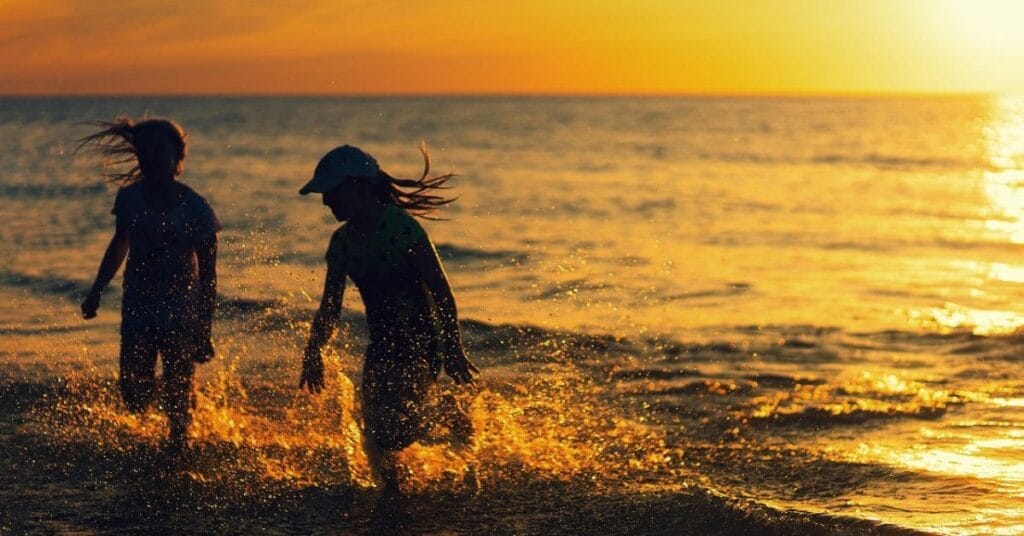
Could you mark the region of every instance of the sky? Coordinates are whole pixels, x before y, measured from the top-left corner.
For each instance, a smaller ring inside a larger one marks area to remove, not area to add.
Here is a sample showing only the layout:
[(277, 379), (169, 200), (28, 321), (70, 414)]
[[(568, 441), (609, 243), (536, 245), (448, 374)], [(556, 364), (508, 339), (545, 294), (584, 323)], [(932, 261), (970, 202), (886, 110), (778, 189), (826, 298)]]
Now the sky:
[(1024, 93), (1024, 1), (1006, 0), (569, 0), (519, 0), (513, 3), (472, 0), (291, 1), (202, 0), (109, 2), (90, 0), (0, 0), (0, 94), (80, 95), (87, 94), (827, 94), (956, 93)]

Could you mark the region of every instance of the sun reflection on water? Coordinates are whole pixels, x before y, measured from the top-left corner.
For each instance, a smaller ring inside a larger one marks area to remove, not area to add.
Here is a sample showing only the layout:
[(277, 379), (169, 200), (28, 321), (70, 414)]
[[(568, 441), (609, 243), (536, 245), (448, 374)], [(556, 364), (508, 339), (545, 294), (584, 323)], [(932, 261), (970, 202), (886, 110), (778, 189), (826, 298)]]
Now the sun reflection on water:
[[(1007, 452), (1024, 452), (1024, 438), (1016, 429), (997, 437), (980, 438), (958, 436), (929, 429), (922, 429), (921, 437), (929, 442), (906, 445), (893, 445), (879, 442), (861, 443), (850, 454), (850, 459), (871, 462), (881, 462), (897, 468), (908, 469), (921, 473), (942, 475), (943, 479), (962, 478), (958, 486), (964, 494), (979, 480), (1002, 496), (1000, 500), (974, 504), (970, 513), (953, 511), (945, 521), (937, 525), (934, 519), (921, 527), (952, 534), (1021, 534), (1024, 529), (1024, 517), (1017, 503), (1024, 495), (1024, 460), (1019, 456), (1007, 456)], [(925, 496), (917, 511), (928, 512), (934, 508), (933, 498)], [(941, 446), (935, 445), (936, 440)]]
[[(981, 172), (980, 187), (985, 205), (981, 211), (985, 230), (992, 234), (997, 242), (1012, 244), (1024, 244), (1024, 97), (1016, 96), (992, 97), (990, 123), (982, 132), (988, 168)], [(974, 307), (959, 303), (947, 302), (940, 308), (930, 308), (910, 311), (908, 320), (912, 326), (936, 330), (942, 333), (965, 331), (982, 336), (1009, 334), (1024, 326), (1024, 316), (1016, 311)], [(951, 267), (954, 271), (967, 274), (975, 281), (965, 293), (969, 299), (984, 297), (992, 292), (986, 285), (993, 282), (1016, 284), (1024, 283), (1024, 266), (990, 260), (968, 259), (952, 261)]]
[(1003, 492), (1011, 496), (1024, 497), (1024, 461), (991, 456), (992, 451), (1013, 449), (1024, 453), (1024, 438), (1016, 433), (1008, 433), (1005, 437), (968, 439), (963, 445), (953, 448), (946, 448), (923, 444), (910, 445), (907, 449), (878, 444), (860, 444), (854, 457), (875, 461), (882, 461), (894, 466), (934, 473), (983, 479), (1000, 484)]
[(909, 323), (913, 326), (937, 331), (941, 333), (949, 333), (966, 331), (975, 335), (984, 336), (1012, 334), (1024, 325), (1024, 314), (1014, 311), (977, 309), (947, 302), (942, 308), (931, 308), (923, 310), (914, 310), (909, 313)]
[(988, 158), (991, 169), (983, 172), (983, 190), (990, 204), (989, 216), (985, 225), (988, 230), (1004, 235), (1009, 242), (1016, 244), (1024, 243), (1024, 187), (1024, 141), (1024, 97), (1012, 97), (1007, 96), (996, 98), (993, 103), (994, 117), (990, 126), (984, 130), (985, 142), (988, 152)]
[(990, 402), (995, 405), (1001, 407), (1024, 407), (1024, 398), (1003, 398), (997, 397), (990, 399)]
[(973, 261), (954, 261), (953, 266), (958, 269), (974, 273), (982, 274), (990, 280), (1012, 283), (1024, 283), (1024, 265), (1013, 265), (1005, 263), (997, 262), (986, 263), (972, 260)]

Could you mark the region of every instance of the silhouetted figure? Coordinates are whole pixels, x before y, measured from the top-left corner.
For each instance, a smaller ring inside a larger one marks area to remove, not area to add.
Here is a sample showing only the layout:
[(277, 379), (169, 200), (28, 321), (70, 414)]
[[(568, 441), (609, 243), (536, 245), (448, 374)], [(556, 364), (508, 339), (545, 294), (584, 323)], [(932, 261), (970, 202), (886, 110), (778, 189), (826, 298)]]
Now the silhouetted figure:
[(81, 306), (84, 319), (95, 318), (102, 294), (127, 255), (123, 284), (119, 387), (128, 411), (143, 412), (148, 408), (158, 387), (155, 372), (158, 353), (163, 364), (163, 406), (169, 418), (170, 428), (166, 449), (173, 455), (188, 447), (188, 429), (191, 421), (192, 383), (195, 362), (208, 362), (214, 355), (210, 334), (216, 291), (216, 269), (217, 233), (222, 227), (206, 199), (176, 178), (181, 174), (187, 147), (185, 131), (172, 120), (155, 118), (138, 121), (123, 118), (110, 122), (95, 122), (102, 130), (80, 140), (79, 148), (92, 146), (105, 156), (105, 165), (133, 166), (126, 172), (106, 172), (107, 179), (120, 184), (112, 212), (116, 216), (115, 233), (105, 252), (94, 285)]
[[(321, 348), (330, 338), (340, 315), (347, 276), (357, 285), (364, 303), (370, 338), (364, 362), (361, 395), (365, 446), (372, 468), (386, 495), (398, 492), (394, 454), (421, 438), (435, 423), (447, 426), (452, 432), (454, 447), (469, 448), (473, 433), (471, 421), (452, 396), (437, 396), (432, 392), (441, 368), (459, 384), (470, 384), (478, 371), (464, 353), (453, 294), (435, 249), (422, 227), (409, 213), (427, 217), (433, 209), (452, 201), (430, 193), (443, 187), (452, 174), (428, 178), (430, 164), (426, 149), (421, 147), (425, 162), (424, 174), (417, 180), (399, 180), (382, 171), (373, 157), (359, 149), (346, 145), (332, 150), (320, 160), (312, 179), (300, 190), (300, 194), (323, 193), (323, 201), (338, 221), (346, 222), (332, 235), (326, 255), (327, 273), (321, 305), (315, 317), (303, 361), (300, 384), (316, 394), (324, 386)], [(475, 473), (467, 475), (470, 485), (476, 488)]]

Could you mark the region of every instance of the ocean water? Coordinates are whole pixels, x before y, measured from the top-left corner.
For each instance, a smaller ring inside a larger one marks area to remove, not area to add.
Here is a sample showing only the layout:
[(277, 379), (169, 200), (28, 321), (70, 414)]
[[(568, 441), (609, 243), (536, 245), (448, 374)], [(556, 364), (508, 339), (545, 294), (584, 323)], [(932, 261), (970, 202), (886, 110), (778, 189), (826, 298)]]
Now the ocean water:
[[(481, 434), (477, 460), (460, 459), (434, 444), (407, 452), (408, 486), (422, 501), (408, 522), (415, 530), (535, 533), (543, 530), (852, 532), (917, 531), (956, 534), (1015, 534), (1024, 531), (1024, 394), (1019, 347), (1024, 312), (1024, 98), (980, 96), (951, 98), (94, 98), (36, 99), (0, 98), (0, 247), (6, 262), (0, 270), (0, 319), (5, 455), (12, 469), (29, 459), (29, 477), (0, 476), (0, 494), (30, 497), (1, 511), (0, 527), (29, 530), (146, 529), (174, 519), (205, 528), (363, 529), (370, 526), (372, 490), (352, 409), (364, 336), (357, 291), (346, 295), (347, 316), (329, 360), (336, 372), (328, 392), (316, 399), (296, 392), (300, 351), (320, 294), (327, 241), (336, 224), (317, 197), (296, 194), (324, 152), (345, 142), (368, 150), (395, 176), (417, 177), (423, 167), (416, 144), (426, 141), (437, 173), (454, 171), (456, 202), (425, 227), (439, 248), (456, 295), (470, 352), (484, 371), (478, 389), (465, 395)], [(103, 183), (95, 154), (74, 152), (75, 140), (91, 132), (83, 121), (147, 114), (175, 117), (190, 133), (183, 180), (209, 198), (223, 223), (219, 262), (218, 360), (199, 371), (195, 465), (171, 476), (139, 476), (128, 460), (158, 443), (162, 422), (156, 413), (140, 418), (123, 414), (110, 382), (117, 367), (118, 280), (95, 321), (85, 322), (76, 313), (113, 229), (113, 188)], [(444, 502), (459, 490), (457, 473), (478, 463), (484, 490), (469, 506)], [(136, 505), (112, 516), (107, 505)]]

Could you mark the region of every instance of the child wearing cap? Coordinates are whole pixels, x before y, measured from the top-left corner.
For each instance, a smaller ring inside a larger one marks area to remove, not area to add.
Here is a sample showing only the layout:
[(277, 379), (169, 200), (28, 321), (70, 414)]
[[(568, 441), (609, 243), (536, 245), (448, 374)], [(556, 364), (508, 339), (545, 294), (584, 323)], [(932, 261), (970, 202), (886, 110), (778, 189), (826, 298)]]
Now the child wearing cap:
[(158, 354), (163, 368), (162, 404), (170, 421), (167, 452), (175, 456), (188, 446), (188, 429), (191, 421), (192, 383), (195, 363), (208, 361), (215, 355), (210, 337), (216, 290), (216, 257), (219, 222), (207, 200), (179, 180), (187, 150), (185, 131), (176, 123), (167, 119), (155, 118), (139, 121), (123, 118), (110, 122), (96, 122), (103, 129), (80, 140), (79, 147), (94, 146), (109, 163), (131, 166), (128, 171), (107, 173), (108, 180), (120, 184), (112, 211), (116, 218), (114, 234), (103, 257), (93, 287), (80, 307), (85, 319), (95, 318), (103, 291), (127, 257), (123, 284), (119, 387), (128, 411), (145, 412), (158, 390), (155, 371)]
[[(394, 455), (422, 437), (436, 423), (450, 428), (455, 447), (468, 449), (472, 436), (472, 422), (451, 396), (437, 396), (433, 388), (442, 368), (458, 384), (470, 384), (478, 371), (463, 351), (454, 296), (433, 244), (413, 215), (428, 217), (432, 211), (453, 201), (430, 193), (443, 187), (452, 174), (428, 178), (430, 162), (425, 148), (421, 147), (425, 162), (424, 174), (417, 180), (396, 179), (380, 169), (375, 159), (360, 149), (346, 145), (330, 151), (320, 161), (311, 180), (300, 190), (300, 194), (319, 193), (338, 221), (346, 222), (332, 235), (326, 254), (327, 274), (321, 304), (313, 322), (303, 360), (300, 386), (316, 394), (324, 385), (321, 349), (331, 336), (340, 315), (346, 277), (356, 284), (365, 306), (369, 340), (364, 363), (361, 392), (365, 447), (375, 474), (387, 494), (399, 491)], [(475, 475), (469, 473), (466, 480), (475, 489)]]

